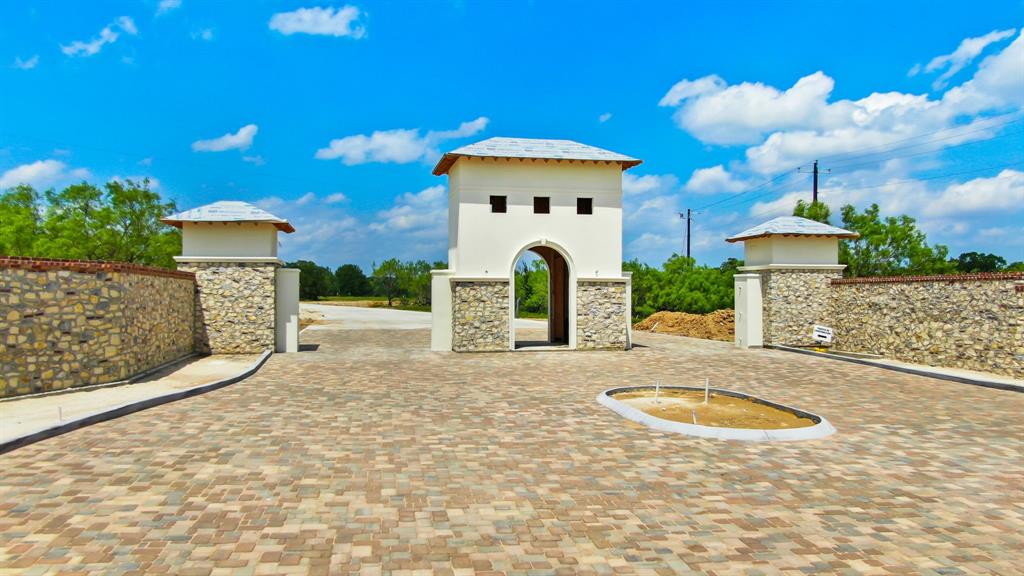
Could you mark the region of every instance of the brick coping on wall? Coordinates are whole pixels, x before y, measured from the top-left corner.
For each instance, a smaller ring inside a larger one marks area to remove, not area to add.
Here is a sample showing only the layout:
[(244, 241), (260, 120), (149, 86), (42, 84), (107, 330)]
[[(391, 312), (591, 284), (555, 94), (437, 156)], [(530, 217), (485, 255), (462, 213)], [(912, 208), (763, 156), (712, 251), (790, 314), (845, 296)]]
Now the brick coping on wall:
[(41, 258), (9, 256), (0, 256), (0, 269), (21, 269), (37, 271), (61, 270), (84, 273), (117, 272), (133, 273), (143, 275), (186, 279), (194, 281), (196, 277), (194, 273), (136, 264), (121, 262)]
[(940, 282), (983, 281), (1016, 280), (1024, 281), (1024, 272), (998, 272), (996, 273), (981, 273), (913, 276), (862, 277), (846, 278), (835, 278), (831, 280), (831, 285), (856, 284), (893, 283)]

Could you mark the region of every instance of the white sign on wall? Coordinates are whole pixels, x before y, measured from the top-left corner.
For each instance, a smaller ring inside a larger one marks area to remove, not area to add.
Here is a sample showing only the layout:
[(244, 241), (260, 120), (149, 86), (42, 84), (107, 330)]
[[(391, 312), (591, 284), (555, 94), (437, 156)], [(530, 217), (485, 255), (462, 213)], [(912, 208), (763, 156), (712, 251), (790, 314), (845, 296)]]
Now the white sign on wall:
[(831, 343), (833, 338), (833, 329), (829, 327), (817, 325), (814, 325), (812, 335), (813, 339), (821, 343)]

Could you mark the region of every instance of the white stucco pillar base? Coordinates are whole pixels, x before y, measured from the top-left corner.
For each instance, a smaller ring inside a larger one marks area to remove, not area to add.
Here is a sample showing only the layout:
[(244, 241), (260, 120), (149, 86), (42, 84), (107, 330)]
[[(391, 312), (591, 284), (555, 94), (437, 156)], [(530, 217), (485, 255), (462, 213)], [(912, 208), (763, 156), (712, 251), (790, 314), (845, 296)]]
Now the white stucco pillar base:
[(455, 272), (451, 270), (431, 270), (431, 311), (432, 317), (431, 340), (431, 351), (452, 351), (452, 298), (451, 277)]
[(298, 352), (299, 346), (299, 283), (300, 269), (278, 268), (275, 274), (275, 351), (281, 353), (293, 353)]
[(761, 280), (760, 274), (754, 273), (740, 273), (734, 275), (735, 346), (740, 348), (763, 347), (763, 322)]

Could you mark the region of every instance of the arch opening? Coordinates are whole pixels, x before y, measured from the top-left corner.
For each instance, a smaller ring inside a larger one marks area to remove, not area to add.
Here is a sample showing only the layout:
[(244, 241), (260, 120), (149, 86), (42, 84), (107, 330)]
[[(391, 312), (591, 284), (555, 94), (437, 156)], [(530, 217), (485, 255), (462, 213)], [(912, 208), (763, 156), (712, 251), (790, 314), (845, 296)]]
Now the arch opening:
[[(570, 270), (568, 261), (559, 251), (550, 246), (536, 245), (522, 251), (513, 266), (512, 314), (511, 339), (512, 349), (570, 346)], [(546, 327), (539, 324), (538, 320), (545, 320)]]

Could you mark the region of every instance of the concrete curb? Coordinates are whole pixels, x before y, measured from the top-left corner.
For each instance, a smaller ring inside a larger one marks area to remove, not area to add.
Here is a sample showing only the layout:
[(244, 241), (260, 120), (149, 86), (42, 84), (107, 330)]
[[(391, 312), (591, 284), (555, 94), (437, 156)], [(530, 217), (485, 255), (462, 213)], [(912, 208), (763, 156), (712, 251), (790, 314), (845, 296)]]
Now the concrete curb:
[(764, 349), (771, 349), (808, 355), (826, 359), (842, 361), (905, 373), (978, 386), (1008, 391), (1024, 392), (1024, 387), (1002, 382), (943, 373), (922, 368), (921, 369), (876, 362), (869, 359), (852, 357), (835, 354), (822, 353), (810, 350), (779, 345), (764, 345)]
[(0, 456), (21, 447), (98, 423), (114, 419), (157, 406), (210, 392), (240, 381), (252, 375), (265, 363), (273, 352), (267, 349), (256, 361), (242, 372), (233, 376), (210, 383), (183, 390), (120, 405), (87, 415), (73, 421), (65, 422), (0, 443)]
[[(655, 386), (639, 386), (619, 387), (606, 390), (597, 396), (597, 401), (601, 404), (627, 419), (659, 431), (676, 433), (705, 438), (761, 442), (766, 441), (789, 441), (808, 440), (824, 438), (837, 431), (825, 418), (803, 410), (772, 402), (750, 395), (725, 389), (715, 388), (710, 389), (713, 393), (748, 399), (816, 421), (815, 425), (809, 427), (777, 430), (726, 428), (690, 424), (658, 418), (612, 398), (615, 393), (639, 390), (653, 390)], [(661, 389), (669, 389), (703, 391), (701, 387), (675, 386), (662, 386)]]

